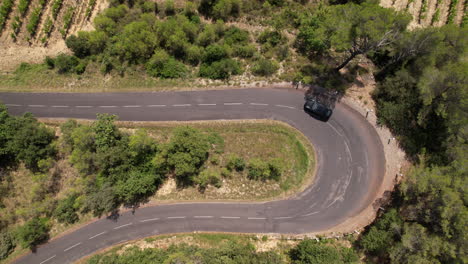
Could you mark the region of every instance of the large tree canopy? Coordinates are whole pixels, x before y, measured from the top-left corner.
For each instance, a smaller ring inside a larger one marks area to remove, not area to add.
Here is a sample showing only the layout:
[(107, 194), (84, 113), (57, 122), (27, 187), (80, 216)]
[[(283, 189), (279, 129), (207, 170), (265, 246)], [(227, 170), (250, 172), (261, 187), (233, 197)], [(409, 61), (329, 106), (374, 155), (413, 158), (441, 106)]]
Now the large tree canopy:
[(402, 33), (406, 28), (410, 20), (409, 16), (391, 9), (384, 8), (375, 3), (367, 2), (360, 5), (350, 3), (343, 5), (330, 6), (318, 11), (303, 22), (300, 28), (296, 43), (299, 50), (308, 55), (313, 55), (315, 54), (332, 56), (330, 49), (346, 58), (335, 69), (339, 70), (348, 64), (355, 56), (379, 49), (387, 46), (393, 43)]

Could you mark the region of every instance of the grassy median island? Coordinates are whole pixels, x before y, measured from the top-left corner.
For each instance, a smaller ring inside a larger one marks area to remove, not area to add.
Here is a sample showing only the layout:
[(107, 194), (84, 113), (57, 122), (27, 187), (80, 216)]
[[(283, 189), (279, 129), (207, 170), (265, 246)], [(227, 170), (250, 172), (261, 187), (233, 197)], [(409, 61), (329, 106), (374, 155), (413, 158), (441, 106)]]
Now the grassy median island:
[(247, 263), (256, 264), (283, 264), (290, 263), (303, 264), (310, 263), (325, 264), (334, 263), (339, 264), (360, 263), (358, 254), (351, 248), (348, 240), (319, 239), (319, 241), (307, 239), (303, 240), (289, 240), (261, 235), (231, 234), (205, 233), (203, 234), (185, 234), (163, 235), (127, 242), (117, 246), (111, 247), (91, 256), (85, 257), (76, 263), (81, 264), (140, 263), (207, 263), (214, 264), (218, 263), (243, 264)]
[(148, 123), (117, 122), (113, 115), (99, 115), (97, 121), (80, 121), (36, 120), (30, 113), (18, 118), (8, 115), (4, 106), (0, 104), (0, 142), (6, 143), (0, 145), (0, 262), (11, 260), (16, 256), (36, 247), (51, 238), (90, 220), (126, 208), (156, 203), (189, 200), (264, 200), (280, 198), (302, 190), (312, 179), (315, 164), (313, 148), (301, 133), (284, 123), (266, 120), (252, 121), (222, 121), (182, 123), (178, 122)]

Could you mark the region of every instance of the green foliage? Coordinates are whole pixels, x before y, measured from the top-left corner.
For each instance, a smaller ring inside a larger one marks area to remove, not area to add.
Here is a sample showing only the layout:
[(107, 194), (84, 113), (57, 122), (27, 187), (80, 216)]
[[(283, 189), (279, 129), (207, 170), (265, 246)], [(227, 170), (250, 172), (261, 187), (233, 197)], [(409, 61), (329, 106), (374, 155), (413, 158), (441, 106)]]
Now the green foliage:
[(255, 264), (285, 264), (282, 258), (279, 254), (272, 251), (264, 252), (256, 252), (254, 246), (250, 244), (228, 242), (230, 243), (222, 243), (219, 247), (213, 248), (202, 248), (194, 246), (189, 246), (185, 244), (179, 245), (172, 245), (166, 249), (153, 248), (142, 250), (136, 247), (128, 248), (121, 254), (111, 253), (93, 256), (87, 263), (92, 264), (127, 263), (207, 263), (220, 264), (224, 263), (235, 264), (244, 264), (248, 263)]
[(91, 211), (95, 217), (99, 217), (106, 213), (114, 210), (118, 207), (119, 203), (118, 202), (118, 198), (114, 187), (112, 187), (110, 183), (106, 182), (100, 187), (94, 186), (87, 193), (85, 202), (84, 207), (84, 211)]
[(198, 175), (194, 178), (194, 183), (198, 185), (201, 190), (205, 189), (209, 186), (207, 185), (212, 185), (216, 187), (216, 188), (220, 188), (222, 185), (222, 181), (219, 172), (215, 170), (211, 169), (207, 169), (205, 170), (204, 170)]
[(21, 16), (24, 17), (24, 15), (25, 15), (31, 1), (32, 0), (20, 0), (18, 4), (18, 10)]
[(49, 158), (54, 156), (56, 151), (52, 143), (55, 137), (53, 132), (40, 123), (29, 113), (27, 113), (21, 117), (11, 117), (6, 111), (6, 107), (2, 107), (0, 110), (0, 138), (0, 149), (1, 165), (4, 166), (15, 165), (17, 161), (23, 161), (27, 168), (35, 170), (39, 170), (38, 163), (40, 160)]
[(205, 135), (204, 135), (199, 131), (193, 128), (187, 127), (182, 127), (175, 129), (174, 134), (166, 150), (168, 168), (173, 171), (180, 185), (191, 184), (193, 181), (195, 176), (198, 175), (201, 167), (208, 158), (208, 153), (210, 149), (209, 143)]
[(63, 0), (55, 0), (52, 5), (52, 18), (53, 16), (54, 20), (58, 18), (57, 17), (59, 13), (63, 3)]
[(17, 235), (21, 245), (24, 248), (34, 248), (41, 243), (49, 239), (49, 222), (48, 224), (49, 219), (45, 218), (33, 218), (25, 223), (24, 225), (18, 228)]
[(38, 6), (35, 8), (33, 10), (30, 16), (28, 24), (27, 23), (26, 28), (32, 38), (33, 37), (36, 35), (36, 31), (41, 18), (42, 12), (45, 7), (46, 1), (44, 0), (40, 0), (39, 2), (39, 6)]
[(277, 72), (279, 68), (279, 67), (278, 63), (272, 60), (261, 58), (261, 59), (255, 62), (252, 67), (252, 72), (254, 75), (263, 76), (270, 76)]
[(5, 24), (6, 21), (11, 11), (14, 4), (14, 0), (3, 0), (0, 7), (0, 32), (2, 32), (4, 28)]
[(149, 75), (154, 77), (167, 78), (178, 78), (183, 77), (187, 74), (187, 70), (184, 64), (174, 59), (176, 58), (171, 57), (163, 50), (157, 50), (149, 61), (146, 66), (146, 70)]
[(308, 56), (317, 55), (334, 55), (326, 53), (331, 49), (339, 53), (343, 53), (347, 57), (335, 70), (339, 70), (348, 64), (355, 56), (377, 50), (389, 45), (405, 30), (410, 20), (409, 16), (391, 9), (384, 8), (375, 3), (365, 2), (360, 5), (351, 3), (327, 7), (325, 10), (321, 10), (304, 21), (299, 29), (299, 33), (296, 42), (296, 47), (304, 54)]
[(269, 178), (270, 176), (270, 172), (269, 168), (268, 163), (263, 161), (259, 159), (251, 159), (247, 167), (248, 171), (248, 178), (252, 180), (265, 180)]
[(14, 249), (16, 245), (14, 239), (10, 233), (6, 231), (2, 231), (1, 233), (0, 231), (0, 260), (4, 259), (9, 256)]
[(230, 155), (230, 156), (226, 165), (226, 168), (230, 171), (237, 170), (235, 171), (240, 172), (244, 170), (246, 166), (244, 159), (236, 155)]
[(54, 68), (56, 68), (58, 72), (58, 73), (62, 74), (69, 73), (74, 73), (81, 74), (85, 71), (86, 65), (86, 61), (80, 61), (77, 57), (64, 54), (59, 54), (53, 61)]
[(290, 256), (293, 264), (297, 264), (318, 263), (316, 264), (324, 263), (322, 264), (335, 263), (337, 264), (342, 263), (358, 263), (359, 259), (358, 255), (351, 249), (344, 248), (340, 246), (335, 246), (309, 239), (306, 239), (298, 244), (297, 246), (290, 251)]
[(273, 160), (269, 162), (266, 162), (259, 159), (251, 159), (247, 167), (248, 171), (248, 178), (252, 180), (272, 180), (279, 181), (283, 170), (283, 166), (279, 160)]
[(116, 186), (116, 192), (119, 197), (125, 204), (132, 205), (136, 204), (155, 192), (156, 190), (156, 184), (159, 179), (157, 176), (151, 173), (133, 170), (128, 174), (127, 179), (118, 182)]
[(257, 42), (263, 44), (268, 44), (273, 47), (275, 47), (278, 45), (286, 43), (287, 41), (286, 37), (279, 31), (277, 30), (269, 30), (267, 29), (261, 33), (257, 39)]
[(227, 46), (220, 45), (216, 44), (212, 44), (214, 45), (210, 45), (205, 49), (205, 53), (203, 58), (203, 62), (209, 64), (229, 57), (229, 51)]
[(453, 24), (456, 16), (457, 14), (457, 10), (458, 0), (451, 0), (450, 3), (447, 19), (447, 24)]
[(359, 242), (360, 246), (367, 252), (373, 255), (380, 256), (385, 254), (392, 244), (393, 240), (398, 238), (401, 233), (401, 226), (403, 222), (398, 213), (395, 209), (392, 209), (384, 215), (365, 233)]
[(112, 147), (116, 146), (119, 139), (121, 138), (121, 134), (114, 123), (118, 116), (106, 114), (97, 114), (97, 121), (93, 123), (92, 127), (95, 134), (95, 143), (97, 151), (105, 152)]
[(399, 136), (400, 142), (411, 158), (416, 159), (418, 154), (426, 152), (430, 163), (446, 164), (452, 160), (460, 153), (460, 144), (467, 141), (462, 128), (467, 116), (466, 111), (459, 107), (468, 96), (463, 84), (466, 83), (467, 69), (466, 63), (459, 60), (460, 54), (466, 53), (466, 46), (468, 41), (466, 29), (449, 26), (444, 26), (439, 30), (425, 29), (412, 32), (400, 40), (392, 52), (401, 59), (389, 61), (378, 76), (381, 80), (385, 75), (385, 79), (380, 82), (374, 95), (377, 105), (379, 122), (388, 126), (393, 132)]
[(205, 64), (205, 63), (200, 66), (199, 73), (200, 76), (212, 79), (220, 79), (224, 80), (229, 79), (231, 75), (236, 75), (241, 74), (241, 68), (239, 64), (236, 60), (228, 59), (224, 59), (220, 61), (216, 61), (211, 64)]
[[(53, 26), (53, 22), (51, 18), (49, 17), (48, 17), (43, 26), (43, 32), (45, 36), (44, 37), (45, 40), (49, 37), (51, 32), (52, 32)], [(43, 42), (45, 42), (44, 40)]]
[(59, 222), (63, 223), (72, 224), (76, 222), (79, 218), (77, 212), (79, 206), (76, 202), (78, 196), (76, 194), (72, 194), (63, 199), (59, 201), (57, 206), (54, 212), (54, 216), (56, 217)]
[(108, 37), (104, 32), (98, 31), (87, 32), (79, 31), (76, 37), (74, 34), (66, 39), (66, 44), (68, 48), (70, 48), (77, 57), (82, 58), (86, 57), (86, 56), (99, 54), (105, 50)]
[(63, 26), (61, 30), (60, 28), (60, 32), (63, 38), (65, 39), (68, 33), (68, 31), (71, 25), (75, 12), (75, 8), (73, 7), (69, 7), (66, 11), (63, 17)]

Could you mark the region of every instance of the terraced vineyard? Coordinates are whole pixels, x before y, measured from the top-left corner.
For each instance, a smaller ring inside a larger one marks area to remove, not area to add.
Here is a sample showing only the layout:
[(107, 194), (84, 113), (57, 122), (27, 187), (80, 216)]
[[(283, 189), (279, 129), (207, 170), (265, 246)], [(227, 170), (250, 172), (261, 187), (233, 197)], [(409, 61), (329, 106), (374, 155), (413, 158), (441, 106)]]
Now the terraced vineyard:
[(467, 10), (468, 6), (467, 5), (468, 0), (381, 0), (381, 5), (385, 7), (392, 7), (398, 10), (406, 10), (413, 15), (413, 19), (410, 25), (413, 29), (414, 27), (441, 26), (447, 24), (468, 24)]
[[(32, 45), (46, 45), (51, 41), (56, 41), (64, 38), (71, 33), (84, 28), (90, 24), (91, 17), (97, 13), (97, 0), (85, 0), (81, 1), (71, 0), (3, 0), (0, 5), (0, 28), (1, 32), (0, 43), (5, 44), (9, 42), (14, 42), (19, 45), (25, 44)], [(100, 1), (105, 4), (106, 1)]]

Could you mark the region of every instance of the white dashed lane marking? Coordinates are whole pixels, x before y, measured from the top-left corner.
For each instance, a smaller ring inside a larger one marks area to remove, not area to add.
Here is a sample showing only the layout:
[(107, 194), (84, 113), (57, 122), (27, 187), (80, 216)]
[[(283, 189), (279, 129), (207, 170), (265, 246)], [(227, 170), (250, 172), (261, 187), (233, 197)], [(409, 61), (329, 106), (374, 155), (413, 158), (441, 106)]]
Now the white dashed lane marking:
[(219, 218), (226, 219), (240, 219), (240, 217), (230, 216), (222, 216)]
[(67, 108), (70, 106), (62, 105), (54, 105), (50, 107), (57, 108)]
[(268, 104), (260, 103), (250, 103), (250, 105), (261, 106), (268, 106)]
[(140, 220), (140, 222), (144, 222), (155, 221), (159, 220), (159, 218), (152, 218), (150, 219)]
[(123, 225), (113, 228), (113, 229), (117, 230), (115, 229), (118, 229), (128, 226), (132, 225), (134, 223), (130, 223)]
[(283, 105), (274, 105), (278, 107), (293, 109), (297, 109), (295, 107)]
[(56, 257), (56, 255), (53, 256), (39, 263), (40, 264), (46, 263), (48, 261)]
[(192, 105), (190, 104), (175, 104), (171, 106), (178, 107), (187, 107)]
[(266, 218), (262, 217), (248, 217), (249, 220), (266, 220)]
[(167, 217), (167, 219), (183, 219), (187, 217), (184, 216), (176, 216), (172, 217)]
[(101, 108), (115, 108), (118, 106), (98, 106)]
[(224, 105), (241, 105), (244, 103), (224, 103)]
[(74, 106), (77, 108), (91, 108), (94, 106)]
[(216, 106), (216, 104), (212, 103), (207, 103), (203, 104), (198, 104), (198, 106)]
[(45, 107), (45, 105), (27, 105), (30, 107)]
[(106, 233), (107, 232), (102, 232), (100, 233), (95, 235), (89, 238), (89, 240), (90, 240), (97, 237)]
[(213, 216), (194, 216), (194, 218), (213, 218)]
[(6, 104), (6, 106), (18, 107), (23, 105), (15, 104)]
[(72, 246), (71, 246), (68, 248), (64, 250), (64, 252), (68, 251), (80, 245), (81, 243), (82, 242), (76, 244)]
[(149, 105), (146, 107), (166, 107), (166, 105)]
[(126, 108), (138, 108), (142, 106), (140, 105), (126, 105), (122, 107)]
[(301, 216), (305, 217), (303, 216), (308, 216), (313, 215), (319, 213), (319, 211), (314, 212), (303, 215)]

